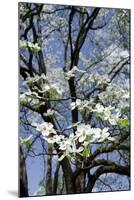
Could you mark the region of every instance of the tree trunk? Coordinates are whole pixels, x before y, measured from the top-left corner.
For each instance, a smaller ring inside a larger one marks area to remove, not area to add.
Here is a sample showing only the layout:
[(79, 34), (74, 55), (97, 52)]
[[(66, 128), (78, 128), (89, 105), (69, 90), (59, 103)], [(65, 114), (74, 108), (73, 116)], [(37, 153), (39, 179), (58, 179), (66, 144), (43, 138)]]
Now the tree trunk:
[(19, 196), (22, 197), (26, 197), (30, 196), (28, 194), (28, 181), (26, 167), (25, 159), (23, 153), (21, 146), (20, 147), (20, 158), (19, 163), (20, 167), (19, 171), (20, 169), (19, 178), (19, 182), (20, 180), (19, 185)]
[(53, 194), (57, 194), (58, 184), (58, 177), (59, 173), (60, 165), (58, 162), (54, 176), (53, 190)]
[(63, 167), (63, 172), (65, 179), (65, 183), (67, 194), (74, 194), (75, 193), (73, 181), (72, 176), (73, 175), (71, 167), (69, 162), (67, 158), (66, 157), (61, 161), (62, 169)]
[(46, 185), (46, 195), (52, 195), (53, 191), (52, 180), (52, 154), (51, 156), (52, 152), (52, 147), (49, 146), (48, 149), (48, 154), (49, 154), (47, 158), (47, 170)]

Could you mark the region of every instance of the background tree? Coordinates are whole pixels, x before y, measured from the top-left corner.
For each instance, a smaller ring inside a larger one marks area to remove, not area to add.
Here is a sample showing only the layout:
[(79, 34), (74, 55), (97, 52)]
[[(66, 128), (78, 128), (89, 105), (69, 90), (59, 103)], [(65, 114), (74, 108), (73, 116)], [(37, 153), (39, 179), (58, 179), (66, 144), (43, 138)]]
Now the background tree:
[[(44, 195), (76, 193), (100, 191), (129, 190), (130, 184), (130, 132), (129, 123), (130, 119), (129, 90), (129, 71), (130, 59), (129, 52), (130, 46), (129, 42), (130, 28), (130, 11), (123, 9), (93, 8), (86, 7), (51, 5), (23, 3), (19, 3), (19, 13), (20, 27), (19, 31), (20, 37), (20, 96), (20, 144), (24, 158), (23, 166), (28, 165), (31, 159), (38, 161), (42, 160), (41, 166), (44, 166), (44, 173), (41, 178), (38, 191), (33, 195)], [(27, 171), (27, 175), (30, 180), (29, 175)], [(27, 192), (24, 196), (28, 196)]]

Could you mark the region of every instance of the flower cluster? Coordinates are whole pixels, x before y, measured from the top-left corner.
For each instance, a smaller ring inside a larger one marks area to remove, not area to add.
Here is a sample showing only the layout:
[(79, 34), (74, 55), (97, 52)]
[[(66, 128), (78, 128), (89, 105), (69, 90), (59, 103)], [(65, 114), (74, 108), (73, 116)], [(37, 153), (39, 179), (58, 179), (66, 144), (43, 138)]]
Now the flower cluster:
[(99, 103), (95, 105), (94, 109), (93, 106), (93, 104), (87, 100), (83, 100), (83, 101), (79, 99), (76, 99), (76, 101), (71, 103), (71, 109), (73, 110), (77, 107), (80, 112), (85, 110), (89, 110), (94, 113), (95, 116), (100, 118), (104, 120), (105, 121), (110, 121), (108, 122), (112, 125), (116, 125), (119, 119), (120, 115), (120, 114), (119, 110), (114, 108), (115, 107), (109, 106), (105, 107)]
[[(118, 86), (114, 84), (115, 85), (111, 85), (107, 87), (106, 91), (104, 91), (99, 94), (99, 98), (101, 101), (102, 102), (105, 104), (105, 103), (109, 103), (109, 104), (118, 106), (118, 108), (120, 108), (121, 113), (123, 110), (127, 110), (129, 108), (129, 104), (130, 92), (128, 89), (120, 89), (122, 88)], [(120, 102), (119, 100), (120, 98)]]
[(95, 87), (98, 88), (103, 88), (103, 86), (107, 85), (107, 86), (111, 85), (109, 84), (110, 80), (107, 74), (104, 74), (102, 75), (96, 72), (91, 72), (90, 75), (88, 73), (84, 73), (80, 78), (78, 82), (77, 87), (81, 90), (83, 90), (87, 88), (88, 85), (88, 89), (91, 88)]
[(95, 82), (97, 87), (98, 86), (99, 86), (103, 84), (108, 84), (108, 83), (110, 80), (107, 74), (104, 74), (102, 75), (98, 73), (92, 73), (89, 77), (88, 75), (88, 80), (91, 82)]
[(55, 83), (49, 83), (48, 80), (47, 75), (46, 77), (43, 73), (42, 75), (38, 76), (40, 75), (37, 75), (33, 77), (28, 77), (26, 81), (26, 83), (28, 86), (32, 86), (33, 90), (37, 89), (36, 88), (35, 83), (39, 84), (40, 87), (38, 88), (38, 92), (43, 93), (49, 92), (52, 93), (56, 93), (58, 95), (62, 95), (62, 91), (63, 92), (61, 88)]
[(23, 49), (28, 47), (28, 49), (29, 47), (31, 51), (36, 52), (40, 51), (41, 49), (41, 47), (39, 47), (38, 43), (35, 43), (35, 44), (28, 41), (28, 42), (24, 40), (20, 40), (20, 48)]
[(73, 66), (73, 68), (69, 71), (65, 73), (65, 76), (67, 80), (68, 80), (73, 77), (75, 77), (76, 73), (76, 72), (85, 73), (86, 71), (78, 69), (78, 67), (77, 66)]
[(115, 107), (107, 106), (109, 107), (105, 107), (99, 103), (98, 103), (93, 110), (93, 111), (97, 117), (99, 117), (105, 121), (110, 121), (108, 122), (112, 125), (116, 125), (119, 119), (120, 115), (120, 114), (119, 110), (114, 108)]
[(46, 113), (43, 113), (44, 116), (54, 116), (56, 113), (57, 112), (51, 109), (48, 109)]
[(71, 103), (71, 110), (74, 110), (77, 106), (80, 111), (86, 108), (87, 110), (89, 107), (89, 101), (85, 100), (81, 101), (83, 100), (77, 99), (76, 100), (76, 101)]
[(38, 95), (36, 92), (26, 91), (28, 92), (24, 92), (24, 93), (20, 95), (20, 101), (21, 105), (30, 105), (28, 104), (35, 106), (36, 105), (40, 105), (40, 106), (45, 104), (45, 102), (41, 102), (40, 100), (42, 98), (39, 96)]
[(42, 135), (44, 138), (50, 135), (51, 134), (56, 134), (56, 132), (54, 128), (52, 123), (46, 122), (45, 122), (41, 124), (33, 124), (36, 125), (36, 130), (42, 133)]
[[(50, 144), (56, 144), (60, 154), (59, 162), (67, 156), (71, 158), (76, 158), (76, 155), (89, 156), (89, 152), (91, 151), (93, 144), (101, 144), (105, 142), (114, 142), (115, 138), (110, 136), (110, 132), (108, 127), (102, 128), (92, 128), (89, 124), (85, 124), (80, 122), (73, 124), (70, 128), (76, 127), (75, 132), (70, 134), (71, 135), (66, 136), (58, 132), (54, 127), (52, 123), (48, 122), (45, 122), (41, 124), (34, 124), (37, 131), (41, 133), (43, 138)], [(37, 75), (33, 77), (28, 77), (25, 82), (28, 87), (28, 91), (20, 95), (20, 101), (22, 105), (29, 104), (34, 106), (42, 103), (47, 98), (52, 98), (57, 95), (61, 96), (63, 92), (60, 88), (56, 83), (49, 83), (47, 78), (43, 73), (41, 76)], [(73, 110), (77, 107), (81, 114), (84, 110), (84, 112), (88, 110), (94, 114), (95, 118), (100, 118), (104, 121), (108, 121), (110, 125), (117, 125), (121, 126), (128, 127), (128, 118), (121, 119), (121, 115), (120, 110), (112, 106), (103, 106), (108, 104), (102, 102), (102, 104), (98, 103), (95, 105), (92, 101), (86, 100), (76, 99), (76, 101), (71, 103), (71, 110)], [(74, 65), (73, 69), (66, 73), (68, 81), (72, 77), (74, 77), (77, 71), (83, 73), (85, 71), (80, 70)], [(108, 79), (104, 76), (101, 81), (98, 77), (92, 77), (98, 85), (104, 83), (108, 83)], [(46, 117), (48, 116), (53, 117), (57, 112), (49, 108), (43, 115)], [(27, 138), (29, 139), (24, 140), (22, 143), (28, 146), (31, 139)], [(129, 94), (127, 93), (122, 96), (123, 99), (129, 99)], [(102, 94), (98, 97), (103, 100)]]
[(54, 144), (55, 143), (57, 144), (60, 151), (62, 152), (60, 157), (59, 160), (60, 161), (66, 156), (72, 157), (77, 155), (75, 154), (81, 154), (79, 155), (84, 156), (83, 152), (84, 152), (85, 149), (89, 150), (88, 147), (92, 148), (91, 147), (91, 145), (94, 143), (101, 143), (105, 141), (112, 141), (116, 140), (112, 137), (110, 137), (110, 133), (108, 132), (108, 128), (102, 128), (104, 129), (96, 128), (91, 128), (91, 126), (83, 123), (77, 125), (77, 129), (75, 133), (70, 134), (68, 137), (63, 135), (58, 135), (52, 124), (47, 122), (45, 122), (41, 124), (36, 124), (36, 130), (42, 133), (43, 138), (50, 144)]
[(42, 93), (49, 92), (54, 94), (55, 93), (58, 95), (62, 95), (62, 91), (63, 92), (61, 88), (56, 84), (51, 84), (47, 83), (49, 84), (44, 84), (42, 87), (42, 91), (39, 91)]
[(36, 75), (33, 77), (27, 77), (27, 78), (25, 82), (28, 86), (33, 86), (34, 84), (39, 82), (40, 81), (44, 82), (48, 80), (46, 75), (43, 73), (40, 75)]
[(77, 127), (76, 136), (78, 137), (78, 141), (81, 143), (85, 142), (83, 141), (88, 141), (89, 143), (93, 143), (102, 142), (107, 139), (109, 140), (109, 137), (110, 139), (111, 141), (111, 137), (108, 136), (111, 134), (108, 132), (108, 128), (101, 129), (99, 128), (91, 128), (91, 126), (90, 125), (86, 125), (83, 123), (84, 124), (79, 124)]
[[(52, 84), (48, 82), (48, 77), (43, 74), (39, 75), (35, 75), (34, 77), (27, 77), (26, 81), (24, 83), (26, 87), (27, 85), (28, 91), (26, 92), (22, 92), (24, 93), (20, 95), (20, 103), (23, 105), (29, 104), (32, 105), (41, 105), (45, 103), (44, 101), (41, 101), (46, 94), (47, 93), (52, 98), (59, 98), (59, 96), (61, 96), (63, 92), (61, 88), (55, 83)], [(50, 113), (51, 112), (47, 113), (49, 115)], [(43, 95), (40, 95), (41, 94)]]

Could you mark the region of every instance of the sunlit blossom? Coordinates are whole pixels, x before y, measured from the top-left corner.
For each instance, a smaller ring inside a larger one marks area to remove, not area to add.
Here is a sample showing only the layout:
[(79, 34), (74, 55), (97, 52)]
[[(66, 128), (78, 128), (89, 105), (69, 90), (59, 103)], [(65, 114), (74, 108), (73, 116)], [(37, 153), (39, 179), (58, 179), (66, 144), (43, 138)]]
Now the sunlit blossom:
[(87, 135), (91, 135), (92, 134), (91, 130), (91, 126), (89, 125), (81, 124), (77, 126), (76, 136), (77, 135), (79, 139), (79, 142), (82, 142), (86, 139)]
[(44, 122), (44, 123), (37, 125), (36, 130), (40, 132), (41, 132), (44, 137), (49, 136), (51, 133), (56, 134), (56, 132), (54, 128), (53, 129), (53, 124), (52, 124), (49, 122)]

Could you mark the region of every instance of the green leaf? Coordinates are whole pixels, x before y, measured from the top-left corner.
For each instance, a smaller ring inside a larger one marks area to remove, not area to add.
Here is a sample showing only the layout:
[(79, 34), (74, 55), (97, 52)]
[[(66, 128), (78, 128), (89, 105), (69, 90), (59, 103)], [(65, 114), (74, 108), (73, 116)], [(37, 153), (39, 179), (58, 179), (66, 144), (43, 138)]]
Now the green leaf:
[(23, 147), (29, 148), (31, 146), (32, 142), (32, 135), (28, 136), (27, 138), (21, 139), (21, 144), (25, 146)]
[(122, 126), (126, 128), (129, 126), (129, 122), (128, 118), (123, 118), (125, 119), (119, 119), (117, 123), (119, 126)]
[(84, 149), (84, 151), (82, 153), (83, 156), (86, 157), (84, 156), (89, 157), (89, 153), (88, 149)]

